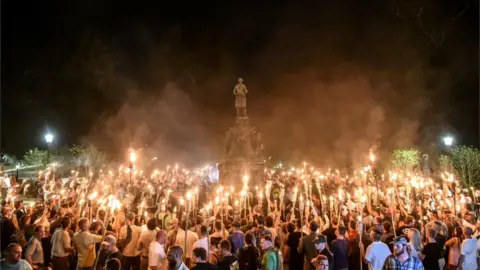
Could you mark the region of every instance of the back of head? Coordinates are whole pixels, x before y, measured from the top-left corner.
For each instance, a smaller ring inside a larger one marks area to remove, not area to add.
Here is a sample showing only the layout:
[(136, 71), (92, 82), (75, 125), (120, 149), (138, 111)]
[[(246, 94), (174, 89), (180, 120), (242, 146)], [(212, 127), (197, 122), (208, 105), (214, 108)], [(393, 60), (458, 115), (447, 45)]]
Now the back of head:
[(176, 256), (181, 258), (183, 255), (183, 250), (181, 246), (178, 245), (174, 245), (172, 246), (168, 249), (168, 253), (170, 254), (174, 254)]
[(147, 226), (148, 230), (152, 231), (156, 229), (156, 225), (157, 225), (156, 219), (152, 218), (153, 219), (149, 219), (147, 222)]
[(286, 228), (288, 233), (293, 233), (295, 230), (295, 225), (293, 223), (289, 222), (288, 224), (287, 222)]
[(69, 217), (64, 217), (61, 222), (61, 225), (63, 229), (67, 228), (70, 225), (71, 221)]
[(311, 232), (316, 232), (318, 229), (318, 225), (315, 221), (311, 221), (310, 224), (310, 226), (309, 227)]
[(222, 224), (221, 220), (216, 220), (214, 224), (215, 229), (219, 231), (222, 229)]
[(205, 261), (206, 261), (206, 250), (202, 247), (198, 247), (194, 249), (193, 248), (193, 253), (195, 257), (200, 258), (200, 260)]
[(346, 227), (342, 226), (341, 226), (337, 229), (339, 234), (343, 236), (344, 236), (347, 230)]
[(206, 226), (204, 225), (202, 225), (200, 229), (201, 235), (203, 236), (207, 236), (208, 234), (208, 230)]
[(392, 224), (388, 221), (384, 221), (383, 224), (383, 228), (385, 232), (386, 233), (390, 233), (392, 229)]
[(273, 227), (274, 225), (274, 221), (272, 217), (271, 216), (267, 216), (265, 219), (265, 223), (267, 227)]
[(227, 240), (222, 240), (220, 243), (221, 250), (222, 249), (228, 251), (232, 250), (231, 249), (231, 245), (229, 241)]
[(121, 263), (119, 259), (115, 258), (111, 258), (106, 261), (105, 268), (107, 270), (121, 270)]
[(265, 217), (263, 216), (258, 216), (257, 219), (257, 224), (260, 226), (264, 226), (265, 224)]

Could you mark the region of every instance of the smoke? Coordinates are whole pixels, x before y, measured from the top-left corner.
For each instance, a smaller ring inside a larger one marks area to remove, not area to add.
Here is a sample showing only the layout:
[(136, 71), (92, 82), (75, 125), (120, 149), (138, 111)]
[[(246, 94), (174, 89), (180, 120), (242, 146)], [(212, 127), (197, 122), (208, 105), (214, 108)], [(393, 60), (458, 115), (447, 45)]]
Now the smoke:
[[(222, 156), (224, 133), (234, 122), (235, 112), (232, 91), (238, 77), (243, 77), (249, 92), (247, 99), (247, 112), (252, 123), (263, 136), (267, 157), (277, 160), (296, 162), (306, 161), (323, 166), (341, 167), (362, 164), (368, 159), (368, 150), (375, 145), (384, 156), (397, 147), (409, 147), (435, 138), (439, 129), (436, 124), (444, 122), (441, 108), (445, 101), (441, 97), (450, 85), (449, 72), (429, 64), (432, 52), (427, 39), (395, 20), (394, 16), (382, 13), (379, 6), (366, 13), (349, 12), (350, 23), (346, 23), (344, 17), (312, 15), (306, 19), (303, 13), (285, 9), (264, 19), (269, 24), (259, 25), (249, 18), (228, 17), (223, 28), (210, 25), (176, 25), (161, 34), (146, 30), (142, 24), (141, 38), (134, 33), (126, 39), (139, 41), (137, 50), (142, 51), (141, 55), (133, 54), (117, 46), (124, 60), (122, 74), (136, 87), (119, 90), (119, 95), (125, 95), (124, 101), (113, 114), (99, 117), (88, 138), (116, 151), (112, 155), (122, 156), (129, 147), (141, 149), (150, 156), (157, 156), (161, 162), (170, 163), (196, 164), (219, 161)], [(331, 5), (326, 9), (325, 14), (338, 14), (344, 7)], [(230, 24), (242, 26), (243, 32), (231, 31)], [(441, 83), (436, 83), (438, 74), (442, 74)], [(263, 35), (268, 27), (271, 35)]]

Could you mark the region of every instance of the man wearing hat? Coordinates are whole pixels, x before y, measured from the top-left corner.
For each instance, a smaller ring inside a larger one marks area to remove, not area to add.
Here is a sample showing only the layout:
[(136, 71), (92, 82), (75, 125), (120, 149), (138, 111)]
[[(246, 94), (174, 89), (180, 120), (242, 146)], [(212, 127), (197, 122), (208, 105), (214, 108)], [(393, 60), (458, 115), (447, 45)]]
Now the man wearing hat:
[(104, 237), (103, 242), (101, 242), (101, 250), (97, 264), (97, 269), (102, 268), (103, 268), (105, 264), (108, 259), (116, 258), (120, 260), (121, 261), (122, 254), (121, 253), (118, 249), (116, 245), (117, 245), (117, 239), (112, 235), (108, 235)]
[(407, 249), (408, 243), (407, 239), (403, 236), (398, 236), (395, 240), (390, 243), (393, 247), (394, 252), (392, 255), (388, 256), (385, 262), (383, 269), (399, 269), (420, 270), (424, 269), (422, 262), (418, 258), (410, 256), (410, 255)]

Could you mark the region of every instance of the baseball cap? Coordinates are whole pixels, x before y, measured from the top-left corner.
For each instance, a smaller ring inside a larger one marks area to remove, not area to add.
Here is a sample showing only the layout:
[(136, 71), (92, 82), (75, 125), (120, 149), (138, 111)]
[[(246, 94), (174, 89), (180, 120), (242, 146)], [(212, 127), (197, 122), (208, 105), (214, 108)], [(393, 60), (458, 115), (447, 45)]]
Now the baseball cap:
[(406, 238), (402, 236), (400, 236), (396, 237), (391, 243), (390, 241), (390, 244), (395, 245), (407, 245), (408, 243), (407, 239)]
[(105, 235), (104, 241), (100, 244), (109, 246), (113, 244), (114, 245), (116, 245), (117, 241), (118, 240), (114, 237), (116, 236), (111, 235), (107, 235), (106, 237)]

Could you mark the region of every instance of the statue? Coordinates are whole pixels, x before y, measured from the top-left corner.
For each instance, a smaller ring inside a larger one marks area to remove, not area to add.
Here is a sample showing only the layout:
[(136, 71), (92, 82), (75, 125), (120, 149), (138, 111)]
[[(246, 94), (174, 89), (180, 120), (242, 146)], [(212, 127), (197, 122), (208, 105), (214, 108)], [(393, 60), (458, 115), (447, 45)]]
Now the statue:
[(246, 87), (243, 83), (243, 79), (242, 78), (238, 78), (238, 82), (235, 86), (233, 92), (233, 93), (236, 97), (235, 103), (235, 107), (237, 112), (237, 117), (247, 117), (246, 112), (246, 95), (248, 91)]

